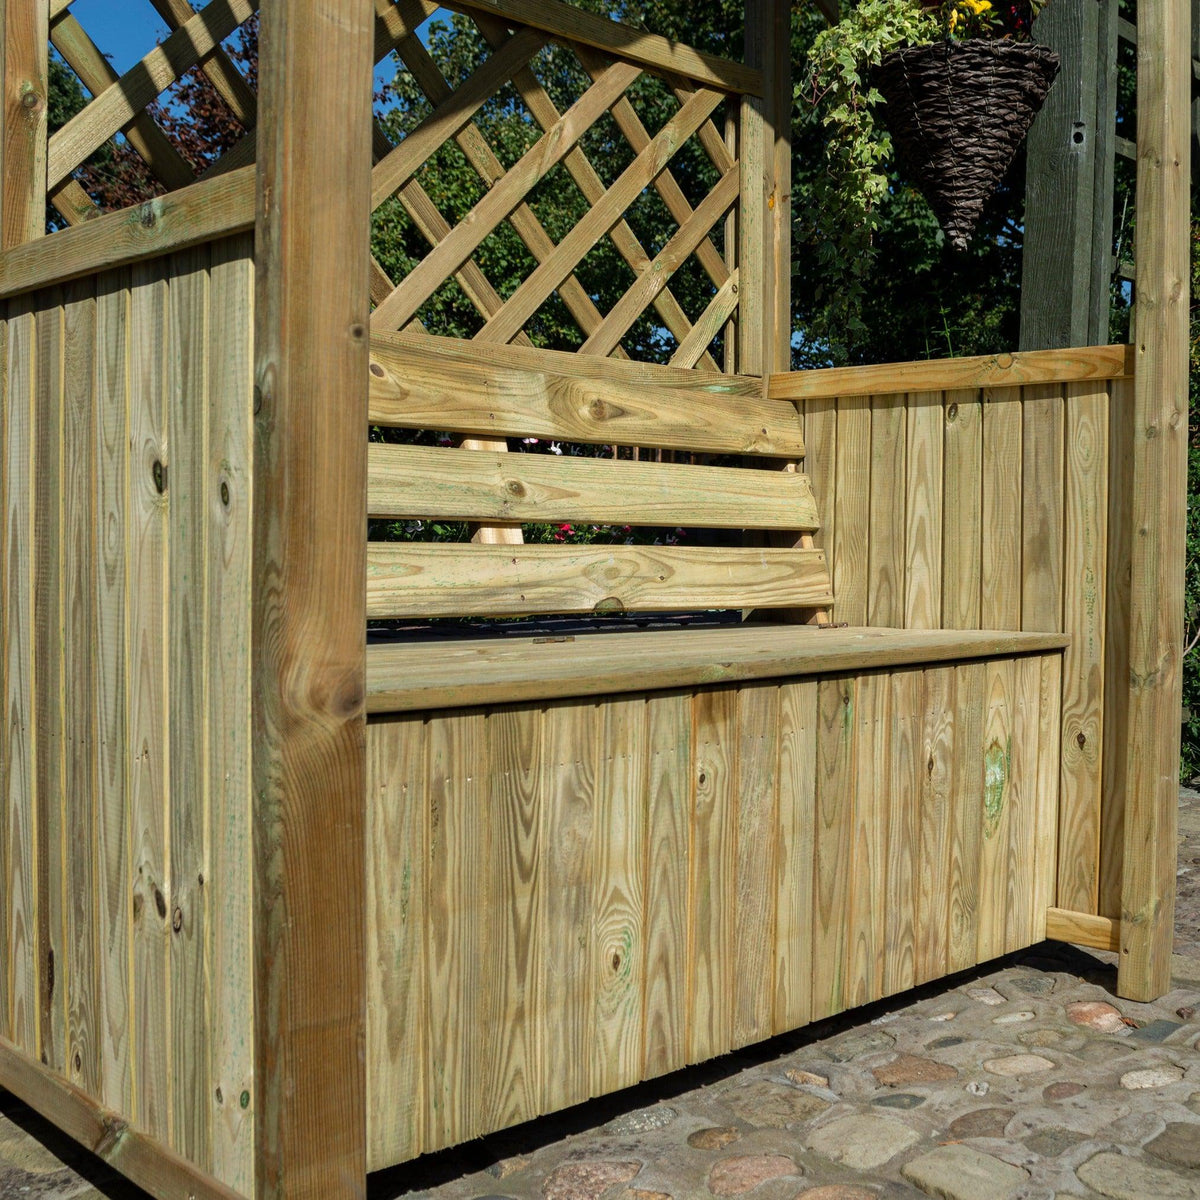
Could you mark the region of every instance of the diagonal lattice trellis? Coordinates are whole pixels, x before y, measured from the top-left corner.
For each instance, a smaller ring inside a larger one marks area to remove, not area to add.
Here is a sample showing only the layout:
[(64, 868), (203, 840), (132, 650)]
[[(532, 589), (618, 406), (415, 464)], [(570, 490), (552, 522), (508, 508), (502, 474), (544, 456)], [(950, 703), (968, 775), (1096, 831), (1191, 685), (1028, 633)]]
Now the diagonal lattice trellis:
[[(452, 279), (480, 316), (479, 341), (528, 342), (527, 328), (544, 304), (556, 296), (579, 329), (582, 353), (626, 357), (623, 340), (644, 313), (674, 342), (673, 363), (718, 370), (709, 348), (737, 315), (738, 275), (730, 236), (713, 239), (723, 220), (730, 230), (741, 184), (734, 140), (717, 129), (713, 119), (728, 93), (664, 71), (656, 72), (678, 104), (674, 114), (652, 135), (628, 94), (647, 72), (643, 64), (612, 58), (585, 43), (556, 39), (571, 49), (588, 85), (573, 103), (561, 110), (537, 76), (537, 60), (552, 39), (548, 33), (462, 4), (491, 53), (464, 79), (452, 86), (418, 34), (440, 8), (429, 0), (376, 0), (376, 61), (395, 53), (430, 105), (430, 112), (395, 145), (377, 124), (374, 141), (373, 206), (395, 197), (430, 248), (423, 258), (397, 281), (375, 262), (371, 286), (377, 329), (413, 328), (427, 302)], [(100, 210), (79, 179), (90, 157), (117, 137), (143, 162), (156, 188), (168, 192), (253, 162), (257, 102), (252, 87), (222, 45), (257, 11), (255, 0), (213, 0), (198, 11), (186, 0), (150, 0), (171, 33), (120, 78), (71, 10), (71, 0), (51, 0), (51, 44), (92, 97), (84, 109), (51, 136), (48, 151), (48, 198), (68, 225), (82, 223)], [(182, 153), (156, 118), (155, 103), (194, 69), (202, 72), (243, 133), (233, 146), (199, 168)], [(422, 186), (421, 171), (449, 143), (458, 148), (479, 178), (483, 195), (464, 218), (451, 222)], [(517, 162), (506, 165), (488, 142), (477, 119), (482, 108), (506, 88), (519, 100), (539, 138)], [(477, 251), (504, 226), (514, 231), (534, 267), (509, 296), (503, 296), (479, 266)], [(582, 218), (556, 241), (535, 211), (534, 193), (552, 171), (561, 167), (588, 206)], [(607, 314), (578, 274), (580, 266), (605, 238), (633, 280)], [(584, 149), (584, 138), (601, 118), (612, 119), (633, 158), (615, 180), (606, 181)], [(694, 206), (670, 166), (685, 144), (695, 137), (713, 170), (715, 184)], [(653, 253), (626, 219), (631, 206), (653, 190), (675, 228)], [(712, 288), (705, 310), (690, 318), (669, 283), (691, 258)], [(569, 22), (574, 10), (559, 4)]]

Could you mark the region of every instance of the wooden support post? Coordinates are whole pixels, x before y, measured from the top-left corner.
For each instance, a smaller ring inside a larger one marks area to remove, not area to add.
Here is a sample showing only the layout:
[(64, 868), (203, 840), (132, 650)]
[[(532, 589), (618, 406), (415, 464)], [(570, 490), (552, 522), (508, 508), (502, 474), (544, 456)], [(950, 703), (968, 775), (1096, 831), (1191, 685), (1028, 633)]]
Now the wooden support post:
[(785, 0), (745, 0), (745, 63), (763, 71), (763, 97), (742, 99), (740, 128), (741, 190), (739, 209), (739, 293), (740, 299), (738, 372), (767, 375), (790, 370), (791, 304), (791, 8)]
[(0, 0), (0, 74), (2, 78), (2, 102), (0, 115), (0, 250), (6, 251), (36, 239), (44, 233), (46, 193), (49, 0)]
[(1190, 0), (1160, 0), (1139, 10), (1138, 70), (1137, 287), (1135, 327), (1134, 434), (1131, 500), (1132, 560), (1122, 903), (1118, 991), (1125, 997), (1146, 1002), (1170, 987), (1176, 873), (1188, 424), (1188, 282), (1189, 278)]
[(1036, 40), (1060, 52), (1061, 71), (1028, 135), (1025, 219), (1022, 272), (1020, 349), (1031, 350), (1102, 344), (1108, 342), (1109, 284), (1112, 273), (1113, 185), (1118, 0), (1055, 0), (1038, 18), (1033, 29)]
[(373, 15), (372, 0), (267, 0), (263, 5), (258, 177), (255, 429), (253, 671), (257, 1197), (261, 1200), (349, 1200), (365, 1190), (365, 573), (369, 256)]

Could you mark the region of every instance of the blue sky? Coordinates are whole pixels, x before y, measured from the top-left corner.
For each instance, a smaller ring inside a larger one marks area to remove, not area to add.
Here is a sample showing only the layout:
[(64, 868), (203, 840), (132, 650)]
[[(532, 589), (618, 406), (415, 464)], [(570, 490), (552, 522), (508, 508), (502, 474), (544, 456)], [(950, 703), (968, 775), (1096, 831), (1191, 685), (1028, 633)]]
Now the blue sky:
[[(71, 10), (100, 49), (107, 55), (118, 74), (124, 73), (170, 32), (148, 0), (74, 0)], [(377, 71), (377, 80), (389, 81), (393, 70), (386, 61)], [(195, 8), (202, 6), (193, 0)]]

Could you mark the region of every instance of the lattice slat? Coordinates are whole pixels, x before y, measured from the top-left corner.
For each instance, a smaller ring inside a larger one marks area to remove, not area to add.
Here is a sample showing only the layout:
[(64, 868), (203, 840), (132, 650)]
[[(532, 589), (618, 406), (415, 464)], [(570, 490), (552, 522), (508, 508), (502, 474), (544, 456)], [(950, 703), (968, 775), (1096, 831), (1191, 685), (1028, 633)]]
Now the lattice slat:
[(132, 121), (167, 88), (214, 50), (257, 10), (256, 0), (212, 0), (209, 4), (146, 56), (49, 139), (48, 187), (55, 188), (107, 141)]
[(540, 265), (509, 299), (501, 313), (489, 322), (495, 340), (508, 340), (516, 334), (562, 280), (579, 262), (637, 197), (661, 172), (673, 156), (724, 98), (722, 93), (699, 90), (693, 98), (666, 124), (591, 210), (560, 243), (553, 258)]
[[(539, 140), (475, 207), (451, 234), (409, 274), (388, 300), (377, 308), (372, 318), (373, 328), (396, 329), (407, 323), (440, 286), (442, 281), (461, 265), (531, 191), (553, 166), (560, 162), (594, 122), (641, 73), (639, 69), (619, 62), (613, 66), (572, 106), (552, 130)], [(569, 270), (561, 275), (559, 282), (569, 274)]]

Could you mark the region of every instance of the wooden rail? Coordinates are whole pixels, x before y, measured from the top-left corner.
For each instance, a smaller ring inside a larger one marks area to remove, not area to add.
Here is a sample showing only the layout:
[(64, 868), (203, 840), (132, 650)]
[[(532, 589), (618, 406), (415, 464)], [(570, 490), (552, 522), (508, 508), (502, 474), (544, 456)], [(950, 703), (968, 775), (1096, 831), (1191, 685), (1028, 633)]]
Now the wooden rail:
[(1071, 383), (1133, 378), (1134, 346), (1115, 345), (1015, 353), (816, 370), (772, 375), (767, 394), (776, 399), (802, 400), (854, 395), (884, 395), (915, 391), (925, 392), (958, 389), (1006, 387), (1037, 383)]

